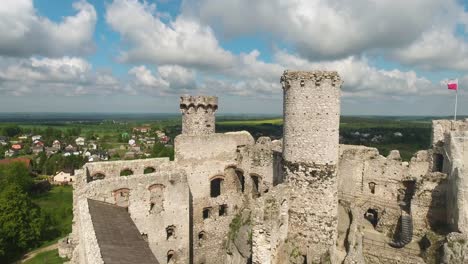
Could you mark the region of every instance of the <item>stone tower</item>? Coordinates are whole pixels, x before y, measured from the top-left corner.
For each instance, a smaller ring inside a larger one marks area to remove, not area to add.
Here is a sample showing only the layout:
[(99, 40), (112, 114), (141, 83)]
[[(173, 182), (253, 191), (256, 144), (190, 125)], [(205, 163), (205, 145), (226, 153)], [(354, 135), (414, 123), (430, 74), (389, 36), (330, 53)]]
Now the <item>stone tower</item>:
[(310, 72), (300, 71), (285, 71), (281, 78), (284, 94), (283, 168), (288, 184), (291, 188), (290, 213), (288, 240), (290, 251), (295, 251), (294, 256), (299, 252), (306, 263), (317, 263), (331, 257), (334, 251), (337, 235), (337, 218), (338, 208), (336, 168), (339, 156), (340, 89), (342, 82), (337, 72), (315, 71)]
[(180, 108), (182, 115), (182, 134), (187, 135), (204, 135), (211, 134), (215, 133), (215, 113), (217, 109), (218, 105), (218, 98), (214, 96), (180, 96)]

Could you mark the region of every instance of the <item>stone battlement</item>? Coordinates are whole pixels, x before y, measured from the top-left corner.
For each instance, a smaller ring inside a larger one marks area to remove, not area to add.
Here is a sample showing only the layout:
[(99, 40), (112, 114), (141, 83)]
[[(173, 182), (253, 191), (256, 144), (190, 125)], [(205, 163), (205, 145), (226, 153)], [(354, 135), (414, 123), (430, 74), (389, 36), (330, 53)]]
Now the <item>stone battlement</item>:
[(334, 87), (336, 86), (338, 87), (342, 85), (342, 81), (340, 75), (335, 71), (291, 71), (285, 70), (281, 78), (281, 83), (284, 89), (289, 89), (291, 86), (290, 81), (300, 81), (301, 86), (305, 86), (305, 81), (313, 81), (317, 87), (323, 82), (329, 80)]
[(180, 97), (180, 107), (182, 110), (191, 107), (191, 106), (196, 108), (201, 107), (207, 108), (209, 107), (214, 109), (215, 111), (218, 107), (218, 98), (215, 96), (193, 96), (185, 95)]

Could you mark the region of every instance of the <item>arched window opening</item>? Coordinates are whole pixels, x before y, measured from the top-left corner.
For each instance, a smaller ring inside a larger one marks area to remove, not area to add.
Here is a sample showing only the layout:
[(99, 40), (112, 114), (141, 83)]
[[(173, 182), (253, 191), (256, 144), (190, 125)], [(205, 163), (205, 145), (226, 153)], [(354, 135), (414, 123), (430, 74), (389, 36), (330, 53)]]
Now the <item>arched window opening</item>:
[(225, 204), (221, 205), (219, 207), (219, 216), (223, 216), (227, 215), (228, 206)]
[(142, 239), (146, 242), (148, 242), (148, 235), (145, 233), (141, 233)]
[(206, 207), (208, 208), (204, 208), (202, 213), (203, 215), (203, 219), (207, 219), (210, 218), (211, 214), (211, 207)]
[(212, 179), (210, 183), (210, 196), (213, 197), (218, 197), (222, 192), (224, 179), (222, 178), (214, 178), (216, 179)]
[(366, 219), (372, 224), (374, 228), (377, 226), (378, 222), (378, 211), (375, 209), (368, 209), (364, 215), (365, 219)]
[(175, 226), (173, 225), (169, 226), (166, 229), (167, 238), (165, 239), (169, 240), (171, 238), (175, 238)]
[(374, 182), (369, 182), (368, 186), (369, 185), (370, 192), (373, 194), (375, 194), (375, 189), (376, 183)]
[(245, 187), (245, 179), (243, 171), (239, 170), (235, 170), (235, 172), (237, 176), (240, 186), (240, 189), (242, 193), (244, 193)]
[(116, 205), (124, 207), (128, 207), (129, 205), (129, 191), (131, 191), (127, 188), (121, 188), (123, 189), (114, 190), (113, 192), (114, 200)]
[(154, 167), (146, 167), (144, 170), (144, 174), (147, 174), (152, 173), (156, 171)]
[(254, 198), (259, 197), (260, 197), (260, 188), (259, 190), (261, 180), (259, 176), (257, 175), (251, 175), (251, 179), (253, 184), (252, 185), (253, 190), (252, 191), (252, 195)]
[(171, 251), (168, 251), (167, 256), (167, 263), (170, 264), (175, 263), (175, 252), (173, 250), (169, 250)]
[(128, 176), (133, 175), (133, 171), (132, 170), (127, 168), (128, 169), (124, 169), (122, 171), (121, 169), (120, 176)]
[(90, 181), (101, 180), (105, 178), (105, 175), (102, 173), (96, 173), (92, 175)]
[(444, 156), (441, 154), (434, 154), (434, 171), (437, 172), (442, 172), (443, 170), (444, 160)]

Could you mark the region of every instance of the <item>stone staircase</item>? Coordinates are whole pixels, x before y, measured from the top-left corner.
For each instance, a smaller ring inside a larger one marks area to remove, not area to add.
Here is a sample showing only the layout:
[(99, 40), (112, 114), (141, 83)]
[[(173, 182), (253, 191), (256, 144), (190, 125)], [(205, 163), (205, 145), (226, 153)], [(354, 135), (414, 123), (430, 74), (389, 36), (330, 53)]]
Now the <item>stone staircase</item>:
[(389, 244), (393, 247), (398, 248), (402, 248), (408, 244), (412, 241), (413, 231), (413, 225), (412, 216), (408, 213), (403, 210), (402, 209), (402, 213), (400, 217), (401, 228), (398, 239), (390, 242)]

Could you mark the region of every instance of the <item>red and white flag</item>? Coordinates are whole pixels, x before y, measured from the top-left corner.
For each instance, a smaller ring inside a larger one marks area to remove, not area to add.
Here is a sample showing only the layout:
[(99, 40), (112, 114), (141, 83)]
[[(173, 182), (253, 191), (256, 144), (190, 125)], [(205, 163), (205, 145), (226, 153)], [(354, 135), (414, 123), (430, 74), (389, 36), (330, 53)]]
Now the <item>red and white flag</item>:
[(458, 79), (454, 80), (450, 80), (447, 82), (447, 86), (449, 90), (458, 90)]

